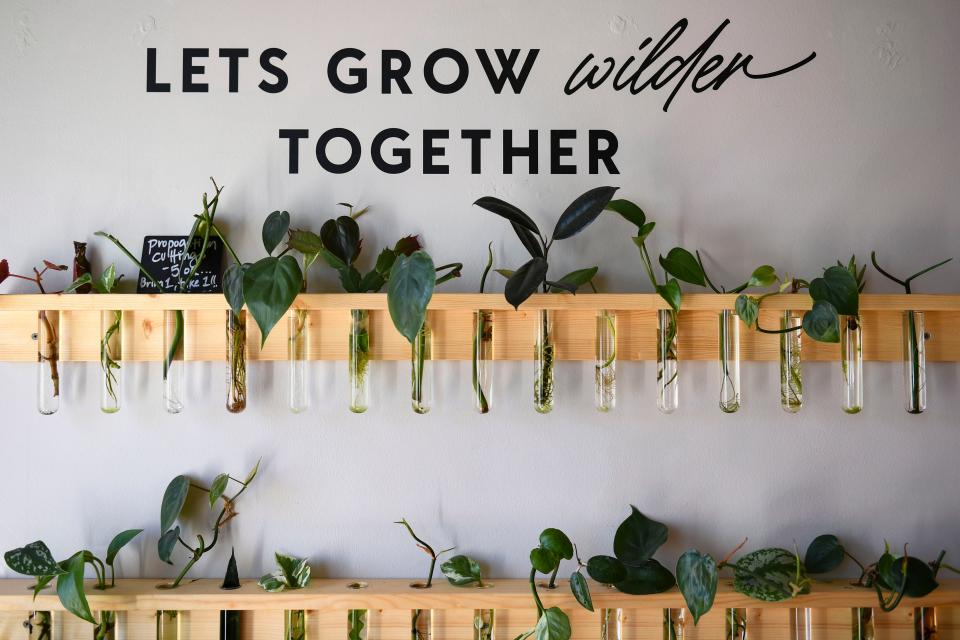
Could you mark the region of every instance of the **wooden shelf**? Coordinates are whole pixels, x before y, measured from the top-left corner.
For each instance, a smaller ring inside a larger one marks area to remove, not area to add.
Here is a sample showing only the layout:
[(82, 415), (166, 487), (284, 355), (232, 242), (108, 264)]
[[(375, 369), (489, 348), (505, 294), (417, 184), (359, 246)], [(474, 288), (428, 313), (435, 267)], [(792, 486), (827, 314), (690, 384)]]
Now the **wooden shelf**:
[[(92, 609), (124, 611), (147, 610), (203, 611), (229, 609), (252, 611), (263, 610), (303, 609), (316, 611), (358, 609), (534, 609), (528, 581), (519, 579), (489, 580), (490, 588), (454, 587), (440, 577), (429, 590), (411, 588), (409, 580), (367, 580), (365, 589), (349, 589), (350, 579), (314, 579), (307, 588), (270, 594), (257, 586), (255, 580), (243, 580), (240, 590), (222, 591), (219, 580), (203, 579), (185, 583), (176, 590), (156, 588), (161, 579), (118, 580), (115, 588), (98, 592), (89, 581), (86, 592)], [(855, 587), (843, 580), (815, 582), (811, 593), (786, 602), (773, 603), (754, 600), (733, 591), (729, 579), (719, 585), (714, 608), (847, 608), (876, 606), (876, 595), (872, 590)], [(661, 594), (638, 596), (627, 595), (591, 581), (590, 586), (595, 608), (656, 609), (685, 607), (682, 596), (676, 588)], [(0, 611), (63, 610), (53, 588), (47, 589), (33, 602), (29, 579), (0, 580)], [(907, 609), (915, 606), (960, 607), (960, 581), (943, 581), (938, 589), (922, 599), (905, 598), (900, 606)], [(559, 580), (556, 590), (539, 589), (545, 607), (556, 606), (566, 610), (579, 609), (566, 580)]]
[[(222, 361), (225, 356), (224, 316), (227, 306), (222, 294), (110, 295), (55, 294), (51, 295), (0, 295), (0, 361), (35, 362), (36, 352), (37, 309), (59, 310), (61, 314), (61, 359), (65, 361), (98, 361), (100, 310), (124, 309), (124, 359), (130, 361), (160, 361), (162, 350), (162, 316), (164, 309), (183, 309), (186, 317), (185, 358), (194, 361)], [(533, 332), (537, 309), (554, 309), (557, 359), (588, 361), (594, 359), (595, 314), (602, 308), (618, 312), (618, 358), (623, 361), (656, 359), (656, 311), (666, 306), (659, 296), (651, 294), (585, 294), (536, 294), (515, 312), (500, 294), (436, 294), (430, 304), (430, 323), (434, 330), (434, 358), (441, 360), (470, 360), (474, 309), (494, 310), (494, 351), (496, 360), (532, 360)], [(901, 312), (909, 309), (926, 312), (927, 361), (960, 361), (960, 295), (861, 295), (865, 360), (894, 361), (901, 360)], [(374, 360), (408, 360), (410, 347), (394, 328), (388, 314), (385, 294), (305, 294), (298, 297), (294, 307), (308, 311), (309, 360), (346, 360), (350, 309), (369, 309)], [(734, 295), (686, 294), (679, 324), (679, 356), (681, 360), (714, 360), (717, 356), (717, 312), (734, 307)], [(248, 320), (249, 360), (273, 361), (286, 359), (286, 329), (281, 322), (261, 350), (258, 329)], [(741, 328), (741, 360), (773, 361), (778, 358), (778, 337)], [(760, 320), (765, 327), (777, 327), (779, 314), (786, 309), (803, 310), (811, 305), (807, 295), (779, 295), (765, 300)], [(839, 347), (805, 340), (803, 354), (805, 361), (838, 360)]]

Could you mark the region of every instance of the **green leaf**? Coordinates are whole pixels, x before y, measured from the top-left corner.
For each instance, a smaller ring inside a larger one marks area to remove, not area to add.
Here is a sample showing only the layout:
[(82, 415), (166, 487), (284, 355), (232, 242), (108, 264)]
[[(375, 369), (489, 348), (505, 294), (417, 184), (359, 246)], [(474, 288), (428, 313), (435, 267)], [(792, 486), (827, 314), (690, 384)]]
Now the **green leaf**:
[(481, 569), (479, 563), (465, 555), (457, 555), (444, 562), (441, 566), (441, 571), (451, 584), (458, 586), (466, 586), (474, 583), (481, 584), (482, 580), (481, 575)]
[(671, 278), (663, 285), (656, 285), (656, 291), (668, 304), (674, 312), (679, 312), (681, 304), (682, 294), (679, 284), (676, 279)]
[(109, 544), (105, 558), (105, 562), (108, 566), (112, 566), (119, 551), (144, 530), (142, 529), (130, 529), (122, 532), (116, 535)]
[(275, 552), (275, 558), (280, 571), (277, 575), (288, 588), (295, 589), (301, 588), (309, 584), (311, 569), (306, 558), (299, 558), (283, 554), (279, 552)]
[(387, 281), (381, 273), (374, 269), (367, 273), (360, 281), (358, 287), (362, 293), (369, 292), (376, 292), (380, 290)]
[(323, 244), (320, 236), (311, 231), (305, 230), (293, 230), (290, 234), (288, 241), (288, 245), (293, 249), (305, 255), (319, 254), (323, 248)]
[(399, 256), (393, 266), (388, 283), (388, 306), (394, 325), (407, 340), (412, 343), (424, 323), (427, 306), (433, 294), (436, 281), (434, 262), (425, 251), (419, 250), (408, 256)]
[(550, 550), (560, 558), (568, 560), (572, 559), (574, 554), (574, 547), (567, 535), (560, 530), (555, 528), (547, 528), (540, 533), (539, 540), (541, 547)]
[(579, 233), (590, 224), (599, 216), (610, 201), (618, 187), (603, 186), (592, 189), (580, 195), (567, 207), (558, 220), (553, 233), (553, 240), (560, 240), (569, 238)]
[(642, 230), (646, 223), (646, 219), (644, 211), (637, 204), (625, 199), (617, 199), (609, 201), (605, 208), (616, 213)]
[(508, 279), (504, 289), (505, 298), (516, 309), (541, 286), (545, 280), (548, 268), (547, 262), (543, 258), (535, 257), (520, 267)]
[(284, 238), (289, 230), (290, 220), (290, 214), (286, 211), (273, 211), (265, 219), (262, 229), (262, 236), (263, 244), (267, 254), (271, 254)]
[(11, 570), (24, 575), (35, 576), (58, 575), (64, 571), (54, 559), (50, 550), (43, 541), (39, 540), (28, 544), (23, 547), (7, 551), (4, 555), (5, 562)]
[(676, 571), (677, 583), (696, 625), (700, 617), (712, 608), (718, 584), (718, 568), (715, 560), (708, 554), (703, 554), (696, 550), (688, 550), (678, 560)]
[(171, 528), (182, 510), (186, 500), (190, 485), (189, 479), (183, 475), (177, 475), (168, 485), (166, 489), (162, 500), (161, 511), (160, 530), (166, 532)]
[(734, 567), (734, 589), (738, 592), (759, 600), (774, 602), (790, 599), (796, 595), (809, 592), (810, 584), (805, 572), (796, 555), (784, 549), (778, 548), (768, 548), (756, 551), (741, 558)]
[(223, 292), (225, 297), (234, 313), (238, 314), (242, 311), (244, 304), (244, 296), (243, 283), (244, 275), (251, 265), (249, 263), (239, 264), (233, 263), (227, 267), (223, 275)]
[(217, 501), (223, 494), (229, 482), (229, 475), (225, 473), (221, 473), (214, 478), (208, 496), (210, 506), (213, 507)]
[(375, 271), (385, 277), (388, 276), (397, 257), (398, 253), (389, 248), (384, 248), (378, 256), (375, 266)]
[[(904, 591), (905, 596), (918, 598), (926, 596), (939, 586), (930, 566), (918, 558), (910, 556), (907, 560), (907, 568), (906, 585)], [(899, 586), (903, 579), (903, 565), (902, 558), (896, 558), (891, 564), (888, 574), (894, 588)]]
[(825, 534), (815, 538), (807, 548), (804, 559), (804, 564), (808, 573), (813, 574), (827, 573), (837, 568), (842, 562), (844, 558), (844, 549), (835, 535)]
[(705, 276), (702, 268), (695, 256), (688, 251), (680, 247), (675, 247), (669, 251), (666, 257), (660, 255), (659, 260), (662, 267), (671, 275), (684, 282), (701, 286), (706, 286)]
[(737, 315), (749, 328), (755, 325), (759, 311), (759, 303), (757, 298), (745, 294), (741, 294), (736, 298), (735, 311)]
[(651, 234), (655, 227), (655, 222), (651, 221), (643, 225), (639, 230), (638, 236), (633, 239), (635, 243), (638, 247), (642, 245), (645, 241), (647, 237)]
[(826, 269), (823, 276), (812, 280), (809, 287), (810, 296), (816, 301), (825, 301), (831, 303), (839, 315), (857, 315), (859, 311), (859, 294), (857, 281), (845, 267), (834, 266)]
[(773, 285), (777, 281), (777, 277), (775, 268), (769, 265), (763, 265), (754, 270), (747, 284), (750, 287), (765, 287)]
[(178, 541), (180, 533), (179, 525), (163, 533), (158, 541), (158, 555), (161, 560), (168, 564), (173, 564), (171, 560), (172, 553)]
[(676, 583), (674, 576), (669, 570), (656, 560), (652, 558), (638, 565), (626, 565), (627, 573), (627, 578), (614, 585), (621, 592), (633, 595), (645, 595), (663, 592), (672, 588)]
[(651, 558), (659, 547), (666, 542), (668, 535), (668, 528), (664, 524), (646, 517), (635, 506), (631, 506), (631, 515), (626, 518), (617, 529), (614, 540), (614, 552), (617, 558), (626, 565), (641, 565)]
[(497, 268), (499, 269), (494, 269), (495, 272), (508, 279), (514, 275), (515, 270), (507, 269), (501, 269)]
[(284, 591), (287, 588), (283, 581), (272, 574), (268, 574), (263, 576), (259, 579), (257, 584), (266, 591), (272, 593)]
[(541, 240), (537, 235), (525, 228), (515, 223), (511, 223), (512, 227), (523, 245), (527, 250), (531, 257), (544, 257), (544, 250), (541, 244)]
[(53, 575), (47, 575), (43, 576), (38, 576), (36, 581), (32, 588), (34, 601), (42, 590), (46, 588), (49, 583), (53, 581), (57, 576)]
[(535, 222), (526, 214), (518, 208), (511, 204), (497, 198), (496, 197), (483, 197), (475, 201), (474, 205), (478, 206), (508, 220), (512, 223), (537, 235), (541, 235), (539, 229)]
[(245, 486), (249, 485), (258, 474), (259, 468), (261, 461), (259, 458), (254, 467), (250, 471), (246, 477), (243, 483), (244, 487)]
[(66, 293), (71, 293), (75, 291), (81, 287), (93, 283), (92, 275), (89, 273), (84, 273), (72, 282), (64, 291)]
[(324, 248), (344, 264), (352, 264), (359, 254), (361, 246), (359, 227), (357, 222), (351, 216), (341, 216), (335, 219), (327, 220), (321, 227), (320, 237)]
[(84, 572), (84, 556), (82, 552), (78, 552), (67, 561), (67, 573), (61, 574), (57, 580), (57, 593), (64, 608), (76, 616), (92, 624), (96, 624), (85, 595), (83, 582)]
[(627, 570), (624, 564), (614, 557), (601, 555), (592, 557), (587, 561), (587, 571), (591, 578), (600, 583), (610, 585), (623, 581), (627, 578)]
[(804, 313), (802, 323), (804, 332), (815, 340), (822, 342), (833, 343), (839, 342), (839, 317), (836, 310), (832, 304), (826, 301), (821, 300), (814, 302), (812, 309)]
[(592, 280), (596, 275), (598, 271), (598, 267), (594, 267), (586, 268), (573, 271), (565, 275), (558, 280), (557, 284), (567, 286), (561, 287), (553, 287), (550, 292), (558, 292), (558, 289), (563, 290), (568, 290), (567, 287), (571, 287), (575, 291)]
[(571, 629), (568, 617), (559, 607), (552, 607), (545, 610), (539, 619), (535, 628), (535, 636), (536, 640), (569, 640), (571, 636)]
[(296, 259), (288, 254), (279, 258), (267, 257), (260, 260), (249, 267), (244, 274), (243, 283), (244, 296), (249, 310), (261, 332), (261, 348), (273, 328), (286, 313), (300, 291), (303, 275)]
[(592, 600), (588, 584), (583, 575), (579, 571), (575, 571), (570, 578), (570, 585), (573, 594), (580, 605), (589, 611), (594, 611)]
[(560, 558), (557, 554), (550, 550), (542, 547), (538, 547), (531, 550), (530, 555), (530, 561), (533, 568), (537, 571), (544, 574), (552, 573), (555, 568), (559, 565)]

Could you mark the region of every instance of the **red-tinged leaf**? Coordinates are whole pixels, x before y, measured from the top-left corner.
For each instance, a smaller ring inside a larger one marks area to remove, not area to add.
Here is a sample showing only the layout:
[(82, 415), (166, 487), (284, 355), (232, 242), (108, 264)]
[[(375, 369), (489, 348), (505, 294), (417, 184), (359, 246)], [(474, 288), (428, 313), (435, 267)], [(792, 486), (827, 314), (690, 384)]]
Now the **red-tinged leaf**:
[(47, 260), (43, 260), (45, 267), (50, 270), (62, 271), (66, 271), (69, 267), (66, 265), (58, 265), (52, 262)]
[(5, 258), (0, 261), (0, 283), (6, 280), (10, 275), (9, 264)]
[(422, 248), (418, 235), (410, 235), (399, 240), (394, 247), (394, 252), (407, 256), (409, 256), (416, 251)]

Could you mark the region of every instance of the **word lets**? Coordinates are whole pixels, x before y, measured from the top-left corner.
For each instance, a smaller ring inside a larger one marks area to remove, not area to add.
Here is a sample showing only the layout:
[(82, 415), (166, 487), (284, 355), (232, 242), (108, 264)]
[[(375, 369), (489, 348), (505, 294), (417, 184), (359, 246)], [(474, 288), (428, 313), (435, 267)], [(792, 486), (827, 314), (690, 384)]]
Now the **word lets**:
[[(631, 56), (621, 64), (611, 82), (614, 90), (619, 91), (627, 88), (634, 96), (649, 87), (656, 91), (661, 89), (680, 76), (663, 106), (663, 111), (667, 112), (673, 100), (730, 21), (725, 19), (714, 32), (686, 58), (678, 55), (671, 57), (644, 81), (643, 74), (657, 62), (686, 30), (689, 22), (685, 18), (677, 21), (674, 25), (647, 54), (645, 59), (635, 68), (636, 57)], [(791, 72), (811, 62), (816, 56), (815, 51), (799, 62), (778, 70), (762, 73), (752, 73), (748, 66), (754, 59), (752, 54), (744, 55), (737, 52), (726, 67), (711, 78), (706, 77), (723, 66), (724, 56), (717, 54), (712, 56), (701, 65), (690, 82), (690, 87), (696, 94), (711, 89), (716, 90), (737, 71), (742, 71), (746, 77), (753, 80), (770, 78)], [(566, 95), (572, 95), (585, 85), (591, 90), (600, 87), (610, 76), (618, 65), (614, 57), (605, 57), (602, 63), (606, 68), (596, 64), (584, 72), (594, 58), (594, 54), (588, 54), (569, 78), (564, 88)], [(653, 40), (648, 36), (637, 48), (642, 52)]]

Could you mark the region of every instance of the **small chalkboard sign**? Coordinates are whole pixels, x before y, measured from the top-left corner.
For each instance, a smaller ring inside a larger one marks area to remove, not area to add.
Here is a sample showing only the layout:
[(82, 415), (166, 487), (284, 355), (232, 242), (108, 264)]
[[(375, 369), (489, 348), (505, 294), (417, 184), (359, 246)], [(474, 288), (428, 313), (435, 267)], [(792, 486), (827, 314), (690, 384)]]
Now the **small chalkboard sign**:
[[(181, 280), (187, 278), (196, 264), (196, 258), (202, 246), (202, 238), (195, 238), (184, 260), (184, 255), (188, 238), (184, 236), (148, 236), (144, 238), (141, 262), (144, 267), (162, 286), (162, 292), (173, 293), (180, 292)], [(210, 237), (203, 261), (190, 280), (185, 283), (184, 293), (217, 293), (222, 291), (222, 268), (224, 248), (221, 239)], [(161, 291), (144, 275), (139, 274), (137, 289), (138, 293), (157, 293)]]

